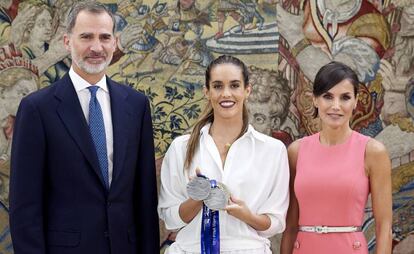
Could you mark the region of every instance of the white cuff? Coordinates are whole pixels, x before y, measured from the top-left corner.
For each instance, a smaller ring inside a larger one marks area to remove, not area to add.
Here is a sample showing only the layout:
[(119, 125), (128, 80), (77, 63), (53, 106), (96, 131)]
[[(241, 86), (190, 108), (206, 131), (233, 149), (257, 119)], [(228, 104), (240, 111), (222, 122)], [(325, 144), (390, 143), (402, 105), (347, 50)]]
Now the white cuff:
[(177, 230), (187, 225), (181, 218), (179, 214), (179, 209), (180, 205), (175, 205), (177, 206), (174, 206), (164, 210), (164, 218), (161, 218), (164, 220), (165, 224), (167, 230)]
[(280, 220), (277, 216), (269, 214), (265, 214), (270, 218), (271, 224), (269, 228), (263, 231), (257, 231), (260, 236), (267, 238), (269, 238), (275, 235), (284, 231), (285, 227), (285, 223), (280, 221)]

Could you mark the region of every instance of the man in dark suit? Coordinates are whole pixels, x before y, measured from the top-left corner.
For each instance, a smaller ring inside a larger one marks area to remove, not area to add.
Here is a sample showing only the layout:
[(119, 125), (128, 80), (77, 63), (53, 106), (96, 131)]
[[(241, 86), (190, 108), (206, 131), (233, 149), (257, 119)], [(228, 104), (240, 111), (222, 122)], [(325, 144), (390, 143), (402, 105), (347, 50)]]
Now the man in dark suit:
[(59, 81), (24, 98), (21, 103), (17, 114), (12, 149), (10, 191), (10, 227), (15, 254), (29, 253), (34, 254), (118, 254), (159, 253), (158, 217), (156, 212), (157, 200), (153, 139), (149, 102), (145, 96), (126, 86), (118, 84), (105, 76), (105, 72), (112, 58), (116, 45), (114, 34), (114, 18), (104, 5), (97, 3), (78, 3), (73, 8), (68, 18), (67, 33), (64, 37), (65, 46), (72, 56), (72, 66), (70, 72)]

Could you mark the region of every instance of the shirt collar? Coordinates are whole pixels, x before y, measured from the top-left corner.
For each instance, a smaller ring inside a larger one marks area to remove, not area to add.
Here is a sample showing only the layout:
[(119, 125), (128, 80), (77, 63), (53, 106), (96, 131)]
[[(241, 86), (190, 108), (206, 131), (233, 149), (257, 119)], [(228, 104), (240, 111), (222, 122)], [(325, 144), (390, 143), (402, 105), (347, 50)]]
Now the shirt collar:
[[(247, 137), (251, 137), (263, 142), (265, 141), (265, 139), (264, 134), (262, 134), (259, 132), (255, 130), (253, 126), (249, 124), (247, 130), (240, 139)], [(201, 136), (202, 135), (206, 135), (209, 134), (209, 130), (211, 126), (211, 123), (207, 123), (200, 131)]]
[[(85, 80), (78, 74), (73, 70), (73, 67), (71, 67), (69, 71), (69, 75), (75, 88), (76, 92), (86, 89), (90, 86), (92, 86), (90, 83)], [(106, 92), (109, 93), (106, 80), (106, 76), (104, 75), (101, 80), (96, 83), (95, 85), (98, 86)]]

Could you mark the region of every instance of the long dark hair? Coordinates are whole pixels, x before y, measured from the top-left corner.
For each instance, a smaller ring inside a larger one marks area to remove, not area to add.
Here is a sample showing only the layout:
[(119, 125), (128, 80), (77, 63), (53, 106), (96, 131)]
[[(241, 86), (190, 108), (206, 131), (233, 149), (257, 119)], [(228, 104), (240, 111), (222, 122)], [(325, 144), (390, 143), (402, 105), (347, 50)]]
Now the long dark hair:
[[(333, 87), (342, 81), (347, 80), (351, 82), (353, 86), (354, 90), (354, 95), (356, 98), (358, 91), (359, 82), (357, 74), (350, 68), (346, 65), (342, 63), (333, 61), (327, 64), (320, 68), (320, 69), (316, 75), (313, 86), (313, 96), (318, 97), (330, 90)], [(315, 119), (318, 115), (318, 111), (315, 106), (313, 116)]]
[[(194, 125), (187, 145), (187, 149), (185, 161), (184, 168), (189, 168), (193, 159), (195, 151), (199, 143), (200, 131), (205, 125), (214, 121), (214, 117), (212, 105), (209, 101), (205, 108), (203, 113)], [(239, 59), (235, 57), (227, 55), (221, 55), (210, 63), (206, 70), (205, 75), (205, 85), (207, 90), (211, 89), (210, 88), (210, 80), (211, 70), (216, 67), (222, 64), (232, 64), (240, 68), (242, 72), (244, 84), (244, 88), (249, 85), (249, 75), (248, 70), (245, 64)], [(248, 117), (248, 113), (245, 102), (243, 108), (243, 124), (242, 129), (238, 137), (240, 137), (247, 131), (249, 122)]]

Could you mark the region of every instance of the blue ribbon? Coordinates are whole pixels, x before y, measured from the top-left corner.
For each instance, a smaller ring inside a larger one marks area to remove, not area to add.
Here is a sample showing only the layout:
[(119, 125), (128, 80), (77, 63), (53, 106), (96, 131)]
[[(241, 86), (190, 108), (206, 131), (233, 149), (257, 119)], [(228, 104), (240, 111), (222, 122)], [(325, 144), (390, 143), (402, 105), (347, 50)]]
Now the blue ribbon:
[[(219, 211), (213, 211), (204, 204), (203, 205), (202, 223), (201, 230), (201, 254), (220, 254), (220, 239), (219, 216)], [(214, 180), (210, 180), (211, 188), (216, 188), (218, 183)]]

